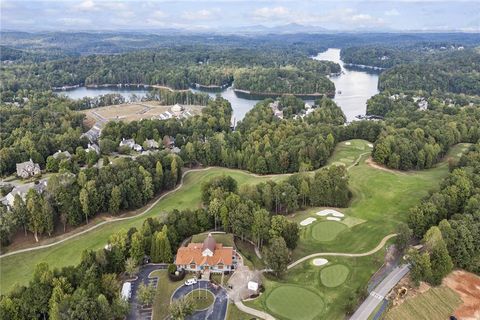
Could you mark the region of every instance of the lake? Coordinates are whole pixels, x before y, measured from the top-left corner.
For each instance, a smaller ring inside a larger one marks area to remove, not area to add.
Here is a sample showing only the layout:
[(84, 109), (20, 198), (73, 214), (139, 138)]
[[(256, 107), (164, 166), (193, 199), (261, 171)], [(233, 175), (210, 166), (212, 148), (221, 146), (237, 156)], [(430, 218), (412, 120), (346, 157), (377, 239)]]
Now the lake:
[(334, 101), (341, 107), (347, 118), (347, 121), (355, 120), (355, 116), (360, 115), (365, 115), (366, 111), (366, 103), (369, 98), (378, 93), (378, 72), (373, 72), (367, 69), (361, 70), (346, 67), (340, 57), (340, 49), (335, 49), (331, 48), (326, 51), (319, 54), (312, 59), (319, 60), (327, 60), (339, 63), (342, 69), (342, 73), (337, 76), (331, 76), (330, 79), (335, 85), (337, 93), (335, 95)]
[[(333, 61), (340, 64), (342, 68), (342, 73), (337, 76), (331, 76), (330, 79), (335, 85), (337, 91), (334, 100), (342, 109), (346, 116), (348, 121), (355, 120), (355, 116), (360, 115), (365, 115), (366, 109), (366, 101), (372, 96), (378, 93), (378, 74), (365, 69), (365, 71), (346, 68), (340, 58), (340, 49), (335, 49), (331, 48), (326, 51), (319, 54), (312, 59)], [(80, 99), (86, 96), (93, 97), (110, 93), (118, 93), (125, 97), (128, 102), (131, 95), (135, 94), (142, 99), (149, 90), (145, 88), (125, 88), (113, 87), (95, 88), (80, 87), (60, 92), (73, 99)], [(214, 97), (218, 94), (230, 102), (232, 106), (234, 115), (237, 121), (241, 120), (245, 115), (259, 100), (252, 100), (238, 97), (231, 86), (219, 92), (214, 92), (197, 89), (189, 89), (193, 92), (204, 92)], [(312, 101), (306, 101), (312, 104)]]

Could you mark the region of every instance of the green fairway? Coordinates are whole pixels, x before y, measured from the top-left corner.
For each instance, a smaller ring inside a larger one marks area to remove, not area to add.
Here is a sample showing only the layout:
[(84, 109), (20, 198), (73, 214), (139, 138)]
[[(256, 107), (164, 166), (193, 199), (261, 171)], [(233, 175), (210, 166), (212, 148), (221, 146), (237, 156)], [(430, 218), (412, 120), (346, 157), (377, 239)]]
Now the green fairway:
[(160, 217), (174, 209), (198, 208), (201, 204), (201, 183), (207, 181), (216, 176), (227, 174), (236, 179), (239, 184), (257, 183), (268, 178), (254, 176), (242, 171), (222, 168), (210, 168), (209, 170), (199, 171), (188, 173), (184, 179), (184, 184), (181, 188), (165, 197), (146, 213), (130, 220), (118, 221), (103, 225), (91, 231), (52, 247), (13, 255), (0, 259), (0, 290), (2, 294), (9, 291), (15, 283), (25, 284), (31, 279), (35, 266), (41, 262), (47, 262), (51, 268), (59, 268), (70, 265), (77, 265), (80, 261), (82, 251), (103, 248), (107, 242), (110, 235), (122, 229), (127, 230), (131, 227), (139, 228), (147, 217)]
[(306, 320), (313, 319), (323, 311), (323, 306), (324, 304), (321, 298), (315, 292), (297, 286), (287, 285), (276, 287), (268, 296), (266, 302), (267, 307), (272, 314), (281, 318), (292, 319), (304, 319)]
[(340, 264), (328, 266), (321, 270), (320, 276), (322, 284), (326, 286), (331, 288), (336, 287), (344, 283), (348, 276), (350, 272), (349, 268), (347, 266)]
[(342, 223), (334, 221), (319, 221), (321, 222), (314, 223), (311, 229), (312, 238), (318, 241), (325, 242), (334, 240), (341, 232), (347, 229), (346, 225)]
[[(349, 217), (356, 218), (360, 223), (337, 235), (336, 241), (324, 242), (309, 238), (301, 237), (297, 248), (292, 255), (294, 259), (319, 251), (364, 252), (375, 247), (384, 236), (392, 232), (399, 221), (405, 221), (408, 210), (432, 189), (438, 188), (438, 183), (449, 172), (445, 161), (434, 169), (411, 173), (391, 173), (369, 167), (364, 161), (368, 156), (363, 153), (370, 151), (365, 140), (351, 140), (351, 145), (347, 146), (344, 141), (338, 145), (329, 163), (338, 162), (342, 159), (351, 159), (346, 165), (352, 165), (356, 159), (361, 158), (360, 164), (350, 169), (350, 185), (354, 196), (350, 207), (342, 211)], [(160, 217), (174, 209), (198, 208), (201, 204), (201, 183), (214, 177), (226, 174), (237, 180), (238, 184), (253, 184), (270, 179), (283, 180), (286, 175), (260, 177), (243, 171), (215, 167), (207, 170), (191, 172), (186, 175), (182, 187), (166, 196), (147, 212), (132, 219), (108, 223), (86, 233), (51, 247), (0, 258), (0, 293), (7, 293), (15, 283), (26, 284), (31, 279), (35, 266), (41, 262), (46, 262), (53, 268), (60, 268), (65, 266), (78, 264), (83, 251), (102, 248), (107, 242), (110, 235), (122, 229), (127, 230), (132, 227), (139, 227), (147, 217)], [(461, 144), (451, 149), (449, 157), (457, 157), (467, 144)], [(53, 238), (47, 242), (53, 242)]]

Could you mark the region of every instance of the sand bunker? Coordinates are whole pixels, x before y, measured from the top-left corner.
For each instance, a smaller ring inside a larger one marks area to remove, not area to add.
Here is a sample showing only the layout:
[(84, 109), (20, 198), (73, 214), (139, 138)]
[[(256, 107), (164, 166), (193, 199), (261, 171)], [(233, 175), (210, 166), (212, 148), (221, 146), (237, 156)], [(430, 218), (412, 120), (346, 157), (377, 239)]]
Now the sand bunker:
[(345, 142), (345, 145), (351, 145), (351, 142)]
[(302, 226), (306, 226), (312, 223), (318, 219), (310, 217), (300, 222), (301, 227)]
[(341, 221), (341, 219), (337, 217), (328, 217), (325, 219), (332, 221)]
[(369, 143), (368, 142), (368, 147), (373, 148), (373, 144)]
[(320, 266), (324, 265), (328, 263), (328, 260), (323, 258), (315, 258), (317, 259), (313, 259), (312, 263), (316, 266)]
[(335, 210), (331, 209), (324, 209), (326, 210), (322, 210), (316, 213), (319, 216), (326, 216), (331, 215), (335, 217), (344, 217), (344, 214)]

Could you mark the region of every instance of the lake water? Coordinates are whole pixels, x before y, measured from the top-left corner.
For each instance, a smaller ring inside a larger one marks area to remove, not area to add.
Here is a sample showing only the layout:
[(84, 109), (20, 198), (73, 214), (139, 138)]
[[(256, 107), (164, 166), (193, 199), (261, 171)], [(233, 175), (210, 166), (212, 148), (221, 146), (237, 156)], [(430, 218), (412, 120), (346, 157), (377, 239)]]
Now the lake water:
[[(355, 116), (360, 115), (365, 115), (366, 111), (366, 101), (372, 96), (378, 93), (378, 72), (373, 72), (366, 69), (362, 71), (350, 69), (345, 67), (343, 62), (340, 58), (340, 49), (333, 49), (331, 48), (326, 51), (318, 54), (314, 59), (319, 60), (327, 60), (339, 63), (342, 69), (342, 73), (337, 76), (331, 76), (330, 79), (335, 85), (337, 93), (335, 95), (334, 101), (341, 107), (347, 118), (347, 121), (355, 120)], [(340, 89), (341, 93), (338, 92)]]
[[(340, 59), (340, 49), (330, 49), (319, 54), (312, 59), (333, 61), (340, 64), (343, 72), (339, 75), (330, 77), (336, 88), (337, 92), (334, 99), (337, 104), (341, 107), (347, 118), (347, 121), (355, 120), (355, 116), (360, 115), (364, 115), (366, 111), (366, 101), (372, 96), (378, 93), (378, 73), (371, 72), (367, 70), (363, 71), (353, 70), (345, 67), (343, 63)], [(118, 93), (125, 97), (128, 102), (131, 95), (135, 94), (142, 99), (149, 90), (144, 88), (120, 88), (116, 87), (102, 88), (92, 88), (80, 87), (78, 88), (60, 92), (73, 99), (80, 99), (86, 96), (93, 97), (110, 93)], [(237, 121), (241, 120), (245, 115), (259, 100), (252, 100), (238, 97), (231, 86), (219, 92), (208, 92), (203, 90), (191, 89), (192, 92), (206, 92), (213, 98), (218, 94), (230, 102), (232, 106), (234, 115)], [(312, 103), (311, 100), (306, 102)]]

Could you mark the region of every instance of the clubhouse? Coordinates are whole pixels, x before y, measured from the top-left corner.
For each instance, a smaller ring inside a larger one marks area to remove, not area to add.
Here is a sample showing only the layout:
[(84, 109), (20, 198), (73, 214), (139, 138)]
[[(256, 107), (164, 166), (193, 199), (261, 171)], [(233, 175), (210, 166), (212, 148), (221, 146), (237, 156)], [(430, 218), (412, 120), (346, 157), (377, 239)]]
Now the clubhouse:
[(193, 272), (214, 272), (219, 273), (231, 271), (235, 269), (237, 261), (237, 254), (233, 247), (225, 247), (221, 244), (217, 243), (213, 236), (209, 234), (202, 243), (191, 243), (185, 247), (181, 247), (178, 249), (175, 261), (177, 268)]

